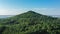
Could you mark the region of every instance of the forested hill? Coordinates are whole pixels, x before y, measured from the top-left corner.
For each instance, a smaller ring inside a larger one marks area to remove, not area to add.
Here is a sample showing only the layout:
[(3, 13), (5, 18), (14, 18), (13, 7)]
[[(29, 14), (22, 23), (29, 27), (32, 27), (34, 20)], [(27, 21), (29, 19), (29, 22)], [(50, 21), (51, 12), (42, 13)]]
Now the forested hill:
[(0, 34), (60, 34), (60, 19), (49, 16), (44, 15), (37, 13), (33, 11), (30, 11), (23, 13), (19, 15), (16, 15), (16, 16), (4, 19), (0, 19)]

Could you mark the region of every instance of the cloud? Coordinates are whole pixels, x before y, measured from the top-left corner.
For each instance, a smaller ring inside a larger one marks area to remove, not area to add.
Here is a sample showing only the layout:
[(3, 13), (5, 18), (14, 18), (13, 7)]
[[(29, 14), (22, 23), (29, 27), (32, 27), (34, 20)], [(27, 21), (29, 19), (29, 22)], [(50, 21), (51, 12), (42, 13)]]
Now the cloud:
[(29, 8), (26, 8), (22, 9), (0, 9), (0, 15), (16, 15), (29, 11), (27, 10), (32, 10), (38, 13), (40, 13), (46, 15), (60, 15), (60, 9), (58, 8), (31, 8), (27, 9)]
[(3, 9), (1, 10), (0, 11), (0, 15), (15, 15), (20, 14), (27, 11), (20, 9)]
[(39, 13), (46, 15), (60, 15), (60, 8), (37, 8), (33, 10), (37, 11)]

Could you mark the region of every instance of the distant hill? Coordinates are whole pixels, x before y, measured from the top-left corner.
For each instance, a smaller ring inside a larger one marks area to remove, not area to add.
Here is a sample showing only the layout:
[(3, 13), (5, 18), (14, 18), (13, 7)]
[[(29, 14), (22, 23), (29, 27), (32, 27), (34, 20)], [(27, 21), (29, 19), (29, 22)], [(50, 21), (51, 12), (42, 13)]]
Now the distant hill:
[(48, 15), (50, 16), (60, 18), (60, 15)]
[(2, 19), (0, 19), (0, 34), (60, 34), (60, 19), (59, 18), (55, 18), (50, 16), (40, 14), (33, 11), (29, 11), (24, 13), (8, 18)]
[(15, 16), (13, 15), (0, 15), (0, 19), (3, 18), (7, 18)]

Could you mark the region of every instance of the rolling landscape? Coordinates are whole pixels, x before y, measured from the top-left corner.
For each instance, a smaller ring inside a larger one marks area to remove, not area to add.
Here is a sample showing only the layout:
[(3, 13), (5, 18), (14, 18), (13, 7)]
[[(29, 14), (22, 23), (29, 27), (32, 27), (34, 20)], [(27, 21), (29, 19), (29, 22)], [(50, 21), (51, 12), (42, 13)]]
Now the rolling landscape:
[(60, 0), (0, 0), (0, 34), (60, 34)]
[(0, 19), (0, 34), (60, 34), (60, 18), (53, 17), (45, 15), (38, 13), (37, 13), (33, 11), (30, 11), (23, 13), (12, 17)]

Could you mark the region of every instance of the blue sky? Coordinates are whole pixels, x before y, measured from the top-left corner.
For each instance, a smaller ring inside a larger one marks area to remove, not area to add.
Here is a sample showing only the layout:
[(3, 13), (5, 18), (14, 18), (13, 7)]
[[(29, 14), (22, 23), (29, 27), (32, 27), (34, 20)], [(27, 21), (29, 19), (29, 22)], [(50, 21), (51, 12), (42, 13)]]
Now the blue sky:
[(23, 13), (29, 10), (32, 10), (39, 13), (47, 15), (60, 15), (60, 0), (0, 0), (0, 15), (15, 15)]

